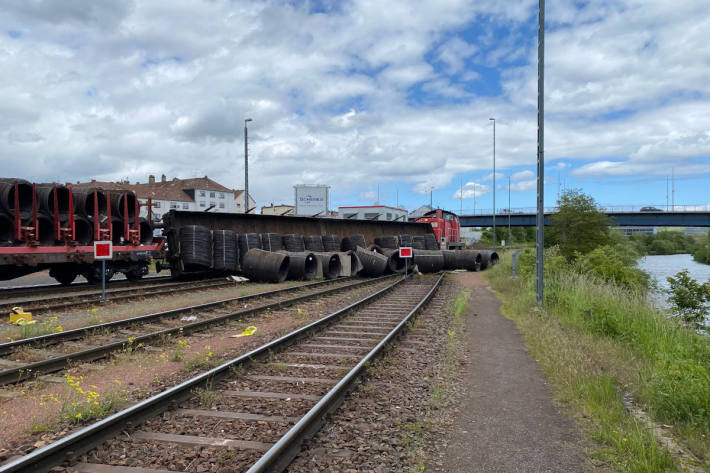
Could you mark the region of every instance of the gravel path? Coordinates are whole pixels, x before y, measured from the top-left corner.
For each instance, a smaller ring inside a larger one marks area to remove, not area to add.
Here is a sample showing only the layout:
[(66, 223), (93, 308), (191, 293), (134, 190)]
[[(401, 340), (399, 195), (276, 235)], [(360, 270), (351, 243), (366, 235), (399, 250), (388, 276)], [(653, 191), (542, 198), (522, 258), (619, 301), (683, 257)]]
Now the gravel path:
[(562, 413), (553, 400), (553, 391), (524, 346), (523, 338), (512, 321), (502, 316), (499, 311), (500, 302), (485, 285), (481, 273), (466, 273), (458, 276), (460, 283), (476, 291), (471, 300), (467, 320), (466, 363), (461, 372), (461, 401), (452, 413), (455, 419), (443, 460), (443, 471), (454, 472), (578, 472), (597, 471), (583, 453), (585, 448), (574, 422)]

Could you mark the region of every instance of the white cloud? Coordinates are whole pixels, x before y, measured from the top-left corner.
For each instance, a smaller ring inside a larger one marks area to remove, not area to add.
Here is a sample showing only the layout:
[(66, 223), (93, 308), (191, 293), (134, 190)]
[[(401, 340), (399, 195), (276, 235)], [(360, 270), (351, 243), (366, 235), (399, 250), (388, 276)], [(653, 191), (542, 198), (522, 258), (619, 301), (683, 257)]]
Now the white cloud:
[(477, 198), (490, 192), (491, 191), (491, 187), (487, 185), (473, 182), (468, 182), (461, 188), (457, 189), (455, 193), (451, 197), (451, 199), (455, 199), (457, 200), (461, 198), (466, 199), (470, 199)]
[(526, 171), (521, 171), (513, 174), (511, 178), (515, 181), (528, 180), (536, 176), (534, 172), (529, 170), (524, 170)]

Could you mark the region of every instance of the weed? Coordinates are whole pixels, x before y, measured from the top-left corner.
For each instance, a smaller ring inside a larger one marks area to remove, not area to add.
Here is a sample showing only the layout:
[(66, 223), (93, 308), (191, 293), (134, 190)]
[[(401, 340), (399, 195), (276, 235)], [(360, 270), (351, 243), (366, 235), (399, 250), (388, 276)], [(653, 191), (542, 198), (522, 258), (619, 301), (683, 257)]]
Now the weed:
[(185, 351), (191, 347), (186, 340), (182, 339), (178, 340), (177, 344), (174, 351), (173, 351), (171, 359), (176, 362), (185, 360)]
[(206, 384), (204, 388), (194, 388), (193, 393), (197, 398), (200, 406), (204, 408), (211, 408), (216, 402), (218, 397), (217, 393), (214, 389), (212, 380), (209, 380)]
[(67, 373), (64, 380), (71, 391), (62, 405), (60, 413), (61, 419), (68, 423), (75, 424), (82, 423), (94, 419), (100, 419), (108, 415), (121, 409), (127, 405), (128, 399), (127, 393), (118, 388), (112, 388), (102, 395), (93, 389), (97, 388), (93, 386), (86, 390), (81, 385), (84, 376), (75, 377)]
[(9, 331), (8, 337), (12, 340), (25, 339), (64, 331), (63, 327), (57, 323), (57, 317), (50, 317), (50, 318), (42, 322), (33, 321), (27, 322), (22, 321), (18, 324), (12, 327)]
[(185, 369), (189, 371), (198, 370), (203, 370), (208, 369), (213, 367), (217, 364), (214, 359), (214, 355), (209, 345), (205, 346), (205, 353), (198, 352), (190, 358), (185, 362)]

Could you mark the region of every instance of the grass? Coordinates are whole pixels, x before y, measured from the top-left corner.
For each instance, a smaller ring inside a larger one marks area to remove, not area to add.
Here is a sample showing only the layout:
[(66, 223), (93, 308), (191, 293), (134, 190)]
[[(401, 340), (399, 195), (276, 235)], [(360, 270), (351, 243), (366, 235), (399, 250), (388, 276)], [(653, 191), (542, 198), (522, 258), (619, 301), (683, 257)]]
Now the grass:
[(514, 320), (525, 337), (528, 348), (543, 370), (556, 386), (558, 399), (566, 404), (583, 419), (589, 434), (600, 446), (591, 455), (613, 465), (620, 471), (641, 472), (676, 471), (679, 464), (666, 449), (660, 447), (646, 425), (628, 412), (623, 403), (623, 391), (631, 393), (635, 401), (656, 422), (672, 426), (674, 434), (699, 458), (704, 468), (710, 467), (710, 340), (678, 325), (647, 305), (643, 295), (563, 268), (545, 274), (545, 310), (535, 307), (534, 279), (523, 277), (510, 280), (511, 258), (506, 256), (498, 266), (487, 272), (487, 277), (504, 302), (502, 312)]

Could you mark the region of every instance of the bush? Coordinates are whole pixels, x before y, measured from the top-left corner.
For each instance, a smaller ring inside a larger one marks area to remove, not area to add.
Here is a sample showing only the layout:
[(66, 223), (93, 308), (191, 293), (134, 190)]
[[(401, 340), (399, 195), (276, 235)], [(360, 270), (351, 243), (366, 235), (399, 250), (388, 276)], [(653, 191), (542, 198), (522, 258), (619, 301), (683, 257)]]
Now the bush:
[(582, 258), (578, 262), (578, 266), (581, 272), (596, 276), (606, 281), (612, 281), (629, 289), (645, 291), (648, 287), (649, 282), (649, 278), (648, 274), (639, 269), (631, 267), (625, 262), (623, 257), (611, 246), (605, 245), (594, 250)]
[(668, 277), (666, 278), (670, 285), (670, 295), (667, 300), (671, 305), (672, 310), (675, 316), (679, 318), (682, 322), (692, 328), (699, 329), (707, 329), (706, 324), (710, 311), (710, 281), (702, 284), (690, 277), (687, 269), (677, 273), (674, 277)]

